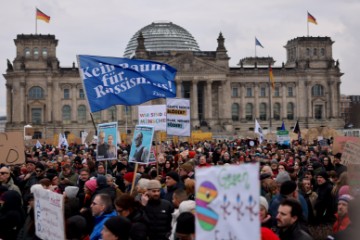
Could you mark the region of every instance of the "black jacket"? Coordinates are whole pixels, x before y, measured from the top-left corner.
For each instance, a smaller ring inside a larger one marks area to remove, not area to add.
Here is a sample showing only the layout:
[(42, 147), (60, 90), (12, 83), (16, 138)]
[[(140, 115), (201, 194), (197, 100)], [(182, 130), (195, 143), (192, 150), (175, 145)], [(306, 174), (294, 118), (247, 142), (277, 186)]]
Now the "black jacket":
[(314, 207), (316, 211), (316, 215), (315, 219), (317, 224), (333, 224), (335, 221), (335, 200), (331, 193), (333, 185), (328, 181), (327, 181), (323, 184), (318, 186), (317, 191), (318, 197), (315, 203)]
[(284, 231), (280, 231), (279, 234), (280, 239), (283, 240), (313, 240), (313, 237), (308, 234), (301, 226), (297, 221), (296, 223)]
[(157, 200), (149, 200), (145, 208), (145, 212), (150, 222), (149, 227), (149, 240), (168, 240), (171, 233), (171, 225), (173, 208), (170, 202), (166, 200), (161, 199)]
[(127, 218), (131, 221), (132, 224), (130, 232), (130, 236), (131, 240), (147, 240), (148, 231), (148, 227), (150, 223), (148, 218), (143, 210), (136, 210), (130, 214)]

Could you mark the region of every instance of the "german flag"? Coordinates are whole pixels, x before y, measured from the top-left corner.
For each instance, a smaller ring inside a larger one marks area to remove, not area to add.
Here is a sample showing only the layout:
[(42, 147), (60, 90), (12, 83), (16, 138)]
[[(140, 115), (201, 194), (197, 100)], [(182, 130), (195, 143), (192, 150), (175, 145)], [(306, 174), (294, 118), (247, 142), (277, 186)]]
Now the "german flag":
[(36, 7), (36, 19), (38, 20), (42, 20), (48, 23), (49, 23), (50, 19), (50, 16), (47, 15), (38, 9)]
[(269, 66), (269, 76), (271, 84), (273, 91), (275, 88), (275, 82), (273, 74), (272, 68), (273, 67)]
[(313, 17), (308, 11), (308, 14), (307, 21), (317, 25), (317, 22), (315, 17)]

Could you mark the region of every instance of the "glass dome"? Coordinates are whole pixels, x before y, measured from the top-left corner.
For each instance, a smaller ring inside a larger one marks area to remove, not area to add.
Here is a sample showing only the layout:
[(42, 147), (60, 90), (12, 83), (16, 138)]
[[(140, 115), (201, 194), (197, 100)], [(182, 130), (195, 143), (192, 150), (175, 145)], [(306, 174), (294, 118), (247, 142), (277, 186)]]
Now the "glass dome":
[(188, 31), (181, 27), (171, 22), (153, 22), (153, 23), (144, 27), (135, 33), (129, 42), (124, 53), (124, 57), (130, 58), (134, 56), (137, 45), (137, 39), (141, 31), (145, 40), (145, 47), (147, 51), (167, 51), (171, 50), (184, 51), (200, 51), (199, 47), (196, 41), (192, 35)]

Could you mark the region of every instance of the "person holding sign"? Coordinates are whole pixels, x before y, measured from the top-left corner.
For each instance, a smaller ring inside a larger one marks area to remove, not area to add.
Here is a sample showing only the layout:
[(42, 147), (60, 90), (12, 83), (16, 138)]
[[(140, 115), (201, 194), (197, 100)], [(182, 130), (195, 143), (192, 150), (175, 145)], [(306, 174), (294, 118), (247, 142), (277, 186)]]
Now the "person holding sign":
[(139, 132), (134, 140), (134, 141), (136, 148), (134, 153), (132, 157), (131, 156), (131, 161), (134, 162), (146, 162), (147, 158), (149, 154), (149, 150), (144, 146), (142, 145), (143, 141), (143, 133), (141, 132)]

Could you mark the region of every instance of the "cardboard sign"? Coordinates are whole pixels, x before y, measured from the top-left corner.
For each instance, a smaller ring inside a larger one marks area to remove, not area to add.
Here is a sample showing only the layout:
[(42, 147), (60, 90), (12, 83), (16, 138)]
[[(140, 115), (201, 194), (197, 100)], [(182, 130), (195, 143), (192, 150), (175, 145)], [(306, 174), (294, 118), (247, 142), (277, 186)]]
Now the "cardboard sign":
[(343, 153), (342, 154), (341, 159), (344, 165), (355, 164), (360, 164), (360, 158), (359, 160), (360, 152), (360, 143), (356, 142), (346, 142), (344, 145)]
[(334, 140), (332, 153), (334, 154), (338, 153), (342, 153), (344, 148), (345, 143), (348, 142), (360, 142), (360, 139), (356, 137), (352, 137), (338, 136), (339, 137), (335, 137)]
[(21, 164), (25, 162), (24, 145), (24, 137), (22, 132), (8, 132), (6, 133), (0, 133), (0, 163), (2, 163), (6, 165), (10, 165)]
[(36, 189), (34, 192), (34, 206), (35, 224), (35, 228), (36, 234), (39, 238), (47, 240), (65, 240), (64, 213), (64, 200), (63, 195), (44, 189)]

